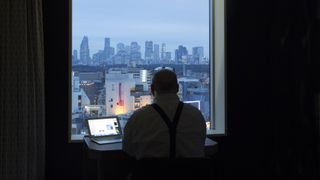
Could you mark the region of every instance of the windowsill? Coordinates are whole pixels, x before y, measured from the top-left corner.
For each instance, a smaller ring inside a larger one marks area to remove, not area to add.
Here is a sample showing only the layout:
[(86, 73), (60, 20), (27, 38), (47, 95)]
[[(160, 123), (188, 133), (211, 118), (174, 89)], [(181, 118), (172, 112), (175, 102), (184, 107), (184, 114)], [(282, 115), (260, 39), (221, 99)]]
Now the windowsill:
[[(225, 131), (213, 130), (207, 130), (207, 136), (208, 138), (215, 137), (225, 136), (227, 135), (223, 132)], [(85, 135), (72, 135), (71, 138), (71, 140), (69, 140), (69, 143), (82, 143), (83, 141), (83, 139)]]
[(71, 139), (69, 139), (69, 143), (82, 143), (83, 141), (83, 139), (85, 135), (71, 135)]
[(215, 135), (213, 136), (218, 135), (224, 134), (226, 133), (222, 130), (217, 130), (209, 129), (211, 130), (207, 130), (207, 135)]

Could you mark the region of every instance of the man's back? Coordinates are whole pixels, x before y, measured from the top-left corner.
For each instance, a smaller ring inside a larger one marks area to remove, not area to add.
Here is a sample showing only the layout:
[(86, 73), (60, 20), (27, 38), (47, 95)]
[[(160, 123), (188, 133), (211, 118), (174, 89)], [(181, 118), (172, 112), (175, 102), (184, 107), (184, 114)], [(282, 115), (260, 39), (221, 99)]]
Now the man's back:
[[(124, 136), (123, 146), (124, 150), (138, 159), (148, 157), (169, 157), (170, 141), (168, 128), (157, 111), (151, 106), (149, 105), (144, 107), (134, 113), (129, 120), (124, 131), (125, 138)], [(199, 110), (188, 104), (184, 104), (177, 127), (176, 140), (176, 157), (204, 157), (204, 148), (206, 133), (206, 127), (205, 122), (201, 113)], [(173, 94), (163, 94), (156, 97), (154, 102), (162, 109), (171, 121), (173, 120), (179, 101), (178, 95)]]

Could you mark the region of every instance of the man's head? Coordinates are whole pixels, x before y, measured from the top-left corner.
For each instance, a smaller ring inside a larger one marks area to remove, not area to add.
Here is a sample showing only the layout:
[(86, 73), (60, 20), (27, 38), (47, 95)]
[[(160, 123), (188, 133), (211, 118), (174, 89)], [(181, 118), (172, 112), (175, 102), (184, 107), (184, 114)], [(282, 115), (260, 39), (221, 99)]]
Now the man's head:
[(178, 92), (179, 86), (177, 82), (177, 77), (175, 73), (173, 71), (165, 69), (163, 69), (161, 70), (156, 72), (153, 77), (151, 87), (151, 91), (154, 96), (157, 94), (175, 94)]

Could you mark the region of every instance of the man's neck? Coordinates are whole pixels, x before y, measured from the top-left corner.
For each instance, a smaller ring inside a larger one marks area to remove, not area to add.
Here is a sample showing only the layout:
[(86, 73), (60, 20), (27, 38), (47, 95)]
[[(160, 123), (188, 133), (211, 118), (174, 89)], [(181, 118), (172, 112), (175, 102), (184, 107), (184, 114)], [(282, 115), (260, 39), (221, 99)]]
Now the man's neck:
[(155, 103), (164, 101), (169, 102), (175, 101), (179, 101), (179, 98), (177, 94), (171, 93), (160, 94), (156, 93), (155, 95), (154, 102)]

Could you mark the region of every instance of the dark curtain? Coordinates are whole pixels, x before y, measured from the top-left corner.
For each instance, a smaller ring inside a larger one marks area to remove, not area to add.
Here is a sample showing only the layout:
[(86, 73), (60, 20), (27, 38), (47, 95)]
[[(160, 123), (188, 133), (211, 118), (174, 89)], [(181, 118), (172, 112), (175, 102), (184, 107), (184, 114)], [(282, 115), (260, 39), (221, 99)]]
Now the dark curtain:
[(1, 0), (0, 3), (0, 91), (0, 180), (7, 180), (15, 179), (24, 180), (33, 180), (44, 179), (45, 175), (45, 127), (44, 86), (44, 58), (42, 10), (42, 0)]

